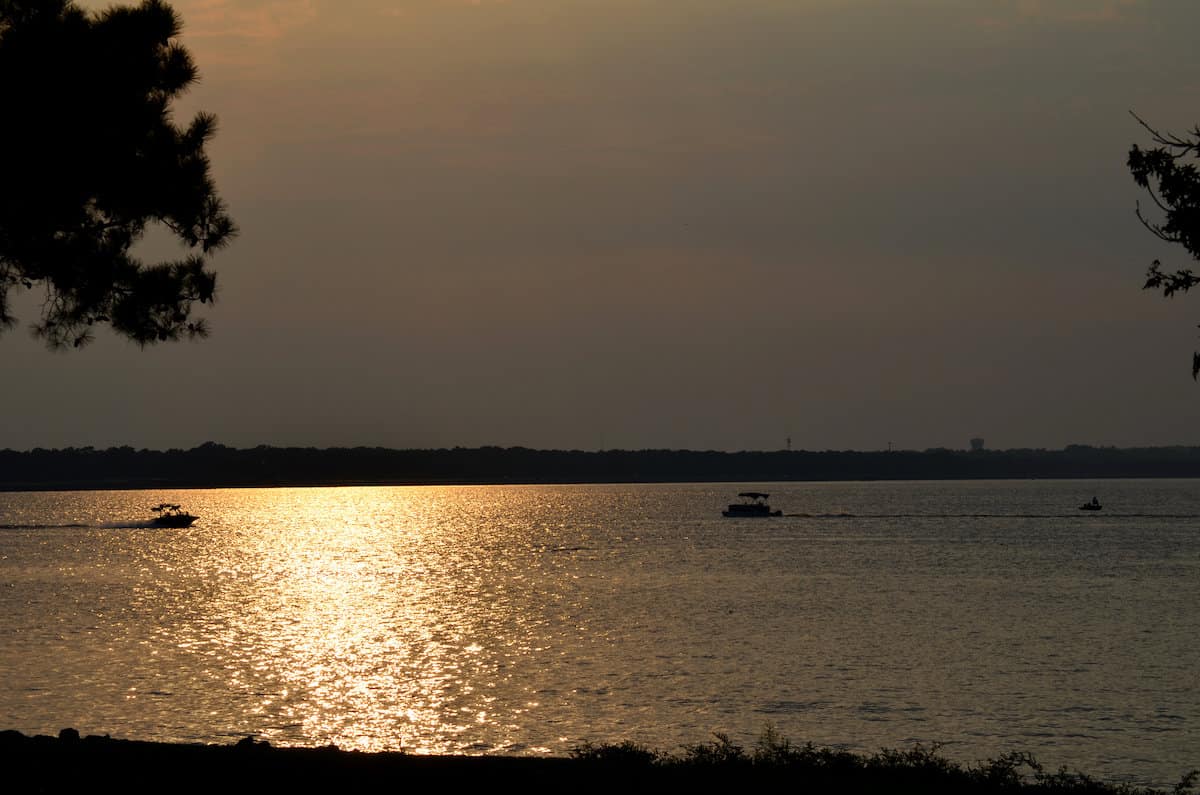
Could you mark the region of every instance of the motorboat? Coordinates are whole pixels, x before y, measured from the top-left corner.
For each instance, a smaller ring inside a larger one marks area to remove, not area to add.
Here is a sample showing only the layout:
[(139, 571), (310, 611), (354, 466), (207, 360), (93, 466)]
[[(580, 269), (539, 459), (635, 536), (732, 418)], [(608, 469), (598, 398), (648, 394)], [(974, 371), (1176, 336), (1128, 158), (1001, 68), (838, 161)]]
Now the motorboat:
[(772, 511), (767, 501), (769, 494), (757, 492), (743, 492), (738, 495), (742, 501), (737, 503), (729, 504), (727, 509), (721, 513), (726, 517), (776, 517), (783, 515), (781, 510)]
[(1102, 505), (1098, 501), (1097, 497), (1093, 497), (1091, 502), (1080, 505), (1078, 510), (1091, 511), (1098, 511), (1102, 509)]
[(162, 503), (152, 509), (156, 514), (152, 521), (153, 526), (178, 528), (191, 526), (198, 517), (182, 510), (179, 504)]

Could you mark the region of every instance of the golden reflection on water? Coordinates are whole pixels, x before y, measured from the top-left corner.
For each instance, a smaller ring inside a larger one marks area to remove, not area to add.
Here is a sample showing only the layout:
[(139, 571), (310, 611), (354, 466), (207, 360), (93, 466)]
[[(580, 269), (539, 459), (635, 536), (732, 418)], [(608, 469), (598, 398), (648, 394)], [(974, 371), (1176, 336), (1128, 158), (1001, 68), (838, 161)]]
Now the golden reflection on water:
[[(463, 505), (461, 488), (454, 496), (428, 488), (349, 488), (345, 489), (246, 491), (237, 506), (211, 521), (221, 524), (237, 549), (223, 572), (227, 586), (236, 589), (217, 610), (227, 614), (211, 644), (218, 656), (249, 663), (228, 673), (230, 690), (255, 692), (260, 700), (251, 712), (268, 721), (258, 730), (262, 736), (286, 741), (293, 736), (364, 750), (403, 749), (416, 752), (462, 750), (455, 738), (482, 724), (489, 724), (494, 745), (518, 744), (521, 738), (506, 735), (503, 715), (494, 714), (495, 690), (509, 654), (527, 648), (526, 621), (509, 598), (509, 579), (524, 577), (509, 554), (489, 555), (500, 547), (488, 524), (479, 522), (478, 506)], [(477, 495), (486, 503), (497, 495)]]

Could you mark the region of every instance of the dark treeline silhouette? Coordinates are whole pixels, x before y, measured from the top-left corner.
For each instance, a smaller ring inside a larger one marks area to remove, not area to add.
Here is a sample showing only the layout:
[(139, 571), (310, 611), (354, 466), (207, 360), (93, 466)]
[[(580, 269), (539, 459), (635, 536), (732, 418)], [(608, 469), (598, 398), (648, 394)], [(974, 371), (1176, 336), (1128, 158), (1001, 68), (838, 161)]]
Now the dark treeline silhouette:
[(192, 449), (160, 451), (122, 447), (99, 450), (91, 447), (24, 451), (0, 450), (0, 490), (15, 490), (366, 484), (472, 484), (626, 482), (756, 482), (838, 480), (1171, 477), (1200, 477), (1200, 447), (1117, 448), (1073, 445), (1061, 450), (1029, 449), (964, 451), (941, 448), (922, 451), (822, 451), (729, 452), (677, 450), (623, 450), (591, 451), (488, 447), (441, 449), (332, 448), (328, 449), (261, 446), (244, 450), (209, 442)]

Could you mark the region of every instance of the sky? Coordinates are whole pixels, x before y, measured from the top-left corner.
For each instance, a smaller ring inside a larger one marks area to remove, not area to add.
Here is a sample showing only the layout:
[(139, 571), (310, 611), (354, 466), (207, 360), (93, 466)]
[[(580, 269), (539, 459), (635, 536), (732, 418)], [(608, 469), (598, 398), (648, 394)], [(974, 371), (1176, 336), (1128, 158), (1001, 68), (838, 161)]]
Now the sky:
[[(214, 259), (219, 301), (201, 311), (214, 329), (210, 339), (140, 348), (105, 331), (87, 348), (54, 354), (27, 333), (41, 301), (36, 290), (20, 305), (22, 326), (0, 335), (0, 448), (224, 445), (440, 447), (493, 445), (567, 449), (662, 448), (741, 450), (965, 447), (977, 435), (991, 448), (1200, 444), (1200, 387), (1190, 378), (1191, 352), (1200, 348), (1200, 295), (1165, 299), (1141, 288), (1150, 261), (1187, 268), (1187, 252), (1156, 240), (1133, 215), (1140, 194), (1124, 164), (1131, 144), (1150, 144), (1130, 110), (1162, 130), (1183, 132), (1200, 123), (1200, 3), (1189, 0), (175, 0), (201, 79), (177, 107), (178, 118), (211, 110), (221, 125), (209, 148), (217, 184), (242, 234)], [(150, 235), (141, 248), (148, 257), (178, 254), (164, 235)]]

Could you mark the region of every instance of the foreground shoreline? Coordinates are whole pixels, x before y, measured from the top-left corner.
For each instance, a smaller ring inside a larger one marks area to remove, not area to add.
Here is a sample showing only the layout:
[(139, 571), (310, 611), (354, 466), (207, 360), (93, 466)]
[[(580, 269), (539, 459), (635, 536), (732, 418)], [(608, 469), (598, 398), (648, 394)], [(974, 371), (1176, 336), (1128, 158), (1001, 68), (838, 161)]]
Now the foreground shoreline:
[(345, 751), (332, 746), (321, 748), (274, 747), (250, 736), (230, 745), (182, 744), (114, 739), (107, 735), (81, 737), (74, 729), (64, 729), (55, 737), (0, 730), (0, 761), (7, 781), (21, 782), (21, 792), (123, 791), (128, 792), (174, 791), (205, 792), (350, 791), (354, 788), (393, 789), (405, 791), (518, 788), (523, 792), (709, 792), (790, 791), (811, 793), (1067, 793), (1098, 795), (1181, 795), (1194, 792), (1196, 773), (1189, 774), (1170, 791), (1099, 782), (1081, 773), (1045, 773), (1030, 756), (1015, 753), (978, 767), (965, 767), (920, 748), (905, 752), (886, 751), (870, 756), (790, 744), (771, 735), (754, 752), (746, 752), (719, 735), (716, 742), (689, 747), (683, 757), (666, 756), (631, 743), (580, 747), (569, 757), (471, 756)]

